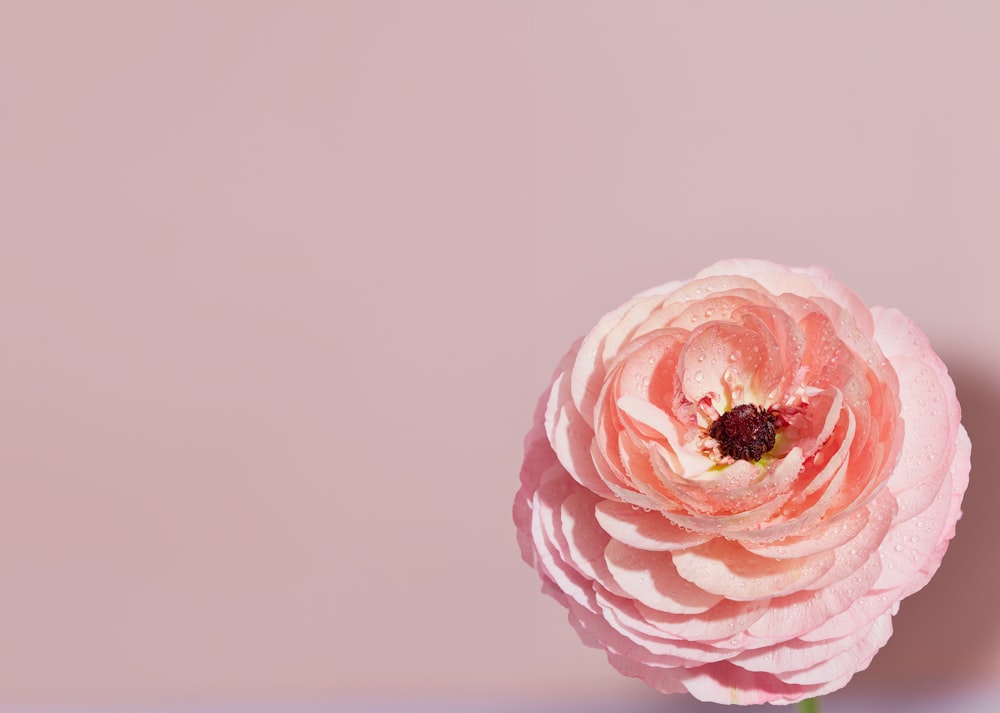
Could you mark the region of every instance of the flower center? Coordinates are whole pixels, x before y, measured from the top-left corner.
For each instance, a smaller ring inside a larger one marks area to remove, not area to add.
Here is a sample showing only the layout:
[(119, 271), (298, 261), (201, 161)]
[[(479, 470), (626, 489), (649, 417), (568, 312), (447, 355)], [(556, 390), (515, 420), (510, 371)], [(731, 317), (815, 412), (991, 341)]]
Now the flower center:
[(771, 413), (762, 407), (743, 403), (722, 415), (712, 424), (709, 434), (718, 444), (719, 453), (734, 460), (742, 459), (752, 462), (758, 461), (763, 455), (774, 447), (776, 435), (776, 417)]

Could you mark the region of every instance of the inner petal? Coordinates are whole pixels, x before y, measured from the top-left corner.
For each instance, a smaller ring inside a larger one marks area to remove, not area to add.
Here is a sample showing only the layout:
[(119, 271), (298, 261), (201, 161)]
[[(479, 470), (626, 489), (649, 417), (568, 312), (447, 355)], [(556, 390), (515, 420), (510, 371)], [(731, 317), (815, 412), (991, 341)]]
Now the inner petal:
[[(766, 393), (760, 393), (760, 385), (772, 381), (772, 371), (780, 378), (780, 351), (774, 337), (758, 329), (750, 329), (747, 325), (724, 322), (715, 322), (704, 325), (692, 332), (680, 356), (678, 372), (682, 393), (691, 402), (697, 404), (706, 398), (720, 415), (737, 405), (747, 403), (764, 404)], [(704, 428), (710, 426), (709, 418), (700, 415), (699, 424)]]

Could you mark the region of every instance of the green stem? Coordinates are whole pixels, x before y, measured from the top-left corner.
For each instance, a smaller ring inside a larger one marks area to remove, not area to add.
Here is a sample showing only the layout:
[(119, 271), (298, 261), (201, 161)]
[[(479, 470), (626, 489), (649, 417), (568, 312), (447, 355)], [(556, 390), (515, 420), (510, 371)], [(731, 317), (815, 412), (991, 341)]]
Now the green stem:
[(820, 707), (819, 698), (811, 698), (800, 701), (798, 708), (799, 708), (799, 713), (819, 713)]

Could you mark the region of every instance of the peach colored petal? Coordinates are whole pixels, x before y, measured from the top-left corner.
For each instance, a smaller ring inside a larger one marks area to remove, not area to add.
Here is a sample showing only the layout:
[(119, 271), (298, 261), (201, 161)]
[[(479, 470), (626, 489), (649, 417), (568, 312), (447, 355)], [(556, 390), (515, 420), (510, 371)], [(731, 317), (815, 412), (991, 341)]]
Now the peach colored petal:
[(682, 529), (668, 520), (658, 511), (645, 511), (635, 506), (609, 500), (603, 500), (597, 504), (595, 511), (597, 521), (610, 537), (632, 548), (650, 551), (663, 551), (684, 549), (707, 541), (711, 536)]
[(750, 705), (767, 703), (792, 702), (810, 696), (809, 689), (803, 686), (785, 683), (773, 675), (766, 673), (750, 672), (730, 662), (721, 662), (715, 665), (683, 669), (671, 672), (678, 681), (693, 695), (701, 700), (737, 705)]
[(568, 373), (562, 372), (553, 384), (545, 416), (545, 424), (548, 437), (552, 447), (562, 465), (575, 480), (593, 492), (605, 496), (610, 496), (611, 492), (601, 478), (595, 466), (590, 452), (591, 432), (568, 397), (569, 385)]
[(636, 297), (618, 309), (606, 314), (583, 340), (571, 372), (571, 393), (575, 406), (587, 424), (593, 426), (593, 411), (604, 382), (608, 367), (617, 356), (617, 352), (628, 336), (635, 331), (657, 306), (662, 303), (662, 296)]
[(840, 580), (820, 590), (806, 590), (771, 600), (771, 605), (761, 618), (749, 627), (746, 633), (748, 638), (737, 643), (742, 648), (758, 648), (783, 642), (809, 633), (853, 606), (854, 602), (872, 588), (882, 568), (878, 556), (871, 558), (849, 578)]
[[(762, 329), (757, 318), (747, 317), (743, 323), (711, 322), (703, 325), (692, 332), (681, 353), (678, 371), (683, 395), (694, 404), (705, 398), (710, 399), (718, 412), (722, 413), (741, 403), (766, 403), (766, 393), (781, 380), (782, 366), (778, 356), (780, 348), (773, 335)], [(744, 390), (734, 395), (733, 387), (741, 384)]]
[[(887, 589), (901, 587), (909, 594), (922, 588), (939, 565), (943, 550), (939, 546), (943, 540), (947, 542), (954, 534), (954, 518), (950, 515), (954, 503), (964, 493), (965, 483), (956, 486), (952, 481), (952, 473), (948, 471), (937, 495), (928, 507), (910, 519), (897, 522), (889, 532), (880, 551), (883, 561), (883, 573), (876, 586)], [(969, 450), (968, 441), (963, 430), (957, 451), (957, 458), (967, 458)]]
[[(741, 324), (762, 334), (770, 335), (777, 350), (769, 370), (756, 370), (753, 376), (753, 387), (748, 400), (764, 404), (783, 403), (792, 396), (802, 374), (801, 369), (802, 359), (806, 345), (805, 337), (792, 317), (777, 307), (751, 305), (733, 312)], [(757, 394), (758, 402), (752, 395)]]
[(876, 619), (891, 609), (899, 600), (899, 590), (873, 589), (866, 594), (858, 598), (845, 610), (831, 617), (818, 626), (800, 635), (800, 640), (813, 642), (844, 637), (860, 629), (868, 629)]
[(614, 397), (632, 396), (664, 408), (670, 407), (673, 400), (673, 380), (671, 376), (687, 334), (683, 331), (674, 329), (659, 329), (636, 340), (620, 356), (609, 370), (607, 379), (615, 382)]
[[(907, 519), (926, 509), (939, 489), (953, 456), (957, 425), (949, 412), (949, 402), (954, 401), (953, 386), (949, 395), (950, 379), (947, 385), (941, 382), (941, 374), (936, 374), (933, 366), (908, 356), (895, 356), (891, 358), (900, 378), (900, 396), (902, 403), (902, 416), (906, 434), (898, 462), (889, 481), (889, 487), (897, 497), (900, 505), (900, 518)], [(945, 439), (945, 448), (940, 443)]]
[(607, 573), (604, 551), (610, 539), (607, 533), (598, 526), (594, 514), (596, 505), (603, 499), (582, 488), (570, 493), (561, 504), (557, 521), (561, 542), (565, 544), (566, 561), (590, 580), (597, 580)]
[(637, 640), (628, 634), (618, 630), (606, 619), (599, 607), (596, 610), (572, 600), (566, 600), (565, 604), (570, 611), (570, 621), (586, 645), (604, 649), (608, 652), (609, 656), (616, 654), (625, 656), (643, 666), (678, 668), (689, 664), (689, 659), (663, 652), (652, 651)]
[(782, 536), (769, 534), (772, 528), (765, 527), (766, 523), (776, 515), (791, 496), (791, 491), (777, 496), (757, 508), (735, 513), (692, 514), (673, 511), (663, 511), (664, 516), (679, 526), (690, 530), (718, 535), (744, 538), (753, 533), (758, 533), (763, 541)]
[(532, 532), (535, 502), (542, 475), (551, 468), (559, 464), (546, 438), (543, 419), (545, 410), (546, 394), (539, 398), (535, 411), (534, 427), (526, 434), (524, 442), (524, 458), (519, 476), (521, 485), (515, 497), (512, 514), (517, 533), (517, 539), (523, 560), (534, 568), (536, 565), (536, 553), (532, 536)]
[[(684, 483), (690, 499), (701, 503), (704, 511), (719, 519), (722, 513), (754, 513), (758, 522), (762, 523), (781, 509), (798, 477), (804, 461), (803, 455), (797, 447), (782, 458), (754, 464), (741, 460), (728, 465), (716, 467)], [(653, 457), (654, 468), (658, 465), (659, 460)]]
[(688, 331), (692, 330), (708, 322), (732, 321), (735, 312), (757, 305), (761, 305), (762, 300), (767, 306), (771, 304), (770, 298), (763, 299), (758, 287), (754, 289), (742, 288), (732, 288), (712, 293), (702, 300), (698, 301), (670, 303), (663, 306), (653, 315), (664, 319), (666, 325)]
[(872, 332), (872, 319), (870, 311), (855, 293), (833, 277), (828, 270), (818, 267), (792, 268), (762, 260), (746, 259), (720, 261), (698, 273), (697, 278), (733, 273), (749, 277), (756, 281), (771, 293), (777, 295), (789, 293), (799, 297), (826, 296), (837, 304), (847, 308), (863, 330), (870, 336)]
[(890, 638), (892, 631), (891, 617), (883, 615), (876, 620), (874, 626), (865, 630), (865, 634), (854, 646), (811, 667), (800, 671), (782, 672), (775, 674), (786, 683), (811, 685), (821, 684), (833, 679), (852, 674), (867, 668), (875, 654)]
[(637, 678), (656, 690), (664, 694), (677, 693), (686, 693), (687, 689), (682, 685), (672, 673), (673, 669), (662, 667), (651, 667), (616, 652), (609, 651), (607, 657), (610, 664), (622, 675)]
[(829, 387), (813, 395), (809, 398), (807, 407), (801, 407), (799, 411), (791, 417), (790, 423), (779, 434), (774, 452), (779, 453), (791, 447), (785, 443), (793, 444), (801, 449), (806, 457), (810, 458), (829, 440), (840, 418), (844, 406), (842, 393), (838, 388)]
[[(666, 511), (662, 510), (663, 502), (659, 499), (638, 491), (632, 488), (620, 485), (612, 480), (610, 475), (605, 475), (602, 471), (602, 474), (608, 487), (619, 501), (645, 509), (656, 510), (666, 513)], [(598, 462), (599, 469), (605, 468)], [(599, 454), (595, 454), (595, 460), (599, 458)]]
[(673, 562), (677, 572), (682, 578), (696, 585), (699, 589), (739, 601), (747, 601), (767, 597), (777, 597), (804, 589), (834, 565), (835, 558), (832, 553), (826, 552), (807, 558), (801, 558), (779, 561), (754, 555), (735, 543), (721, 538), (717, 538), (707, 543), (673, 554)]
[(801, 537), (788, 537), (775, 542), (759, 543), (745, 540), (741, 542), (742, 546), (749, 551), (760, 556), (776, 558), (803, 557), (833, 549), (849, 541), (863, 529), (868, 521), (868, 508), (862, 508), (844, 517), (820, 524)]
[(547, 494), (540, 489), (536, 494), (532, 513), (531, 532), (536, 548), (536, 567), (543, 576), (543, 580), (548, 580), (555, 584), (562, 597), (556, 597), (562, 602), (574, 601), (585, 603), (593, 596), (593, 588), (590, 582), (575, 569), (569, 566), (564, 559), (564, 553), (560, 552), (554, 540), (556, 529), (551, 520), (552, 512), (544, 503), (546, 496), (554, 495), (551, 491)]
[(687, 429), (666, 414), (663, 410), (644, 400), (629, 395), (625, 395), (618, 398), (616, 405), (620, 412), (623, 422), (628, 422), (641, 429), (646, 437), (658, 441), (662, 447), (669, 449), (671, 469), (679, 476), (692, 475), (702, 473), (714, 465), (706, 455), (690, 450), (685, 443)]
[(668, 636), (661, 630), (648, 622), (638, 611), (638, 607), (642, 605), (630, 599), (619, 597), (606, 592), (597, 591), (596, 599), (609, 625), (616, 631), (624, 635), (653, 656), (642, 655), (640, 659), (649, 665), (658, 666), (664, 663), (659, 657), (670, 657), (672, 665), (677, 665), (673, 660), (679, 660), (681, 666), (687, 666), (722, 661), (733, 657), (735, 652), (716, 648), (712, 645)]
[(810, 589), (823, 589), (852, 575), (867, 562), (878, 557), (876, 553), (885, 545), (886, 536), (897, 513), (896, 501), (888, 490), (883, 490), (865, 509), (868, 513), (866, 525), (856, 536), (834, 550), (835, 564), (830, 570), (810, 585)]
[(651, 608), (675, 614), (697, 614), (708, 610), (724, 597), (703, 590), (679, 576), (668, 552), (652, 552), (636, 549), (611, 539), (605, 552), (609, 570), (619, 586), (633, 598)]
[(732, 646), (741, 650), (757, 650), (774, 646), (792, 639), (824, 622), (831, 616), (827, 602), (814, 590), (803, 590), (791, 594), (771, 599), (769, 607), (758, 620), (746, 629)]
[(770, 605), (770, 600), (765, 599), (748, 602), (740, 602), (724, 599), (702, 614), (682, 615), (666, 613), (636, 602), (636, 609), (643, 619), (665, 634), (688, 641), (714, 642), (738, 635), (764, 615)]
[[(827, 661), (857, 646), (859, 642), (868, 637), (872, 629), (863, 628), (844, 637), (816, 642), (807, 642), (794, 638), (782, 641), (770, 646), (746, 650), (730, 660), (746, 670), (773, 673), (787, 682), (806, 683), (805, 680), (790, 681), (782, 674), (810, 669)], [(829, 676), (836, 679), (840, 674)]]
[(872, 314), (859, 297), (842, 283), (835, 279), (829, 271), (823, 268), (815, 267), (795, 268), (795, 270), (809, 276), (810, 282), (819, 289), (835, 303), (846, 308), (864, 334), (870, 339), (874, 335), (874, 330)]
[(763, 304), (774, 304), (773, 296), (763, 289), (760, 283), (749, 277), (734, 273), (729, 274), (701, 275), (678, 287), (669, 295), (671, 303), (680, 304), (701, 304), (707, 299), (720, 295), (735, 294), (748, 296), (753, 302)]

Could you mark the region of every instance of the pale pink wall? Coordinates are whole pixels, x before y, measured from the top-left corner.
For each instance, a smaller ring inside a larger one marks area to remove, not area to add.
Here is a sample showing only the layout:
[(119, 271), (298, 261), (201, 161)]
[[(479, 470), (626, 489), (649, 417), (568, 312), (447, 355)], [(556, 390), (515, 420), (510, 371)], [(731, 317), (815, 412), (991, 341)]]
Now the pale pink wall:
[(1000, 682), (1000, 574), (995, 566), (1000, 485), (988, 464), (1000, 402), (997, 266), (1000, 262), (1000, 6), (995, 3), (393, 2), (25, 2), (0, 2), (0, 701), (198, 700), (391, 694), (647, 696), (641, 684), (618, 677), (595, 651), (585, 649), (516, 553), (509, 510), (534, 401), (563, 350), (602, 313), (642, 288), (691, 274), (720, 257), (747, 255), (829, 267), (870, 302), (900, 306), (921, 324), (952, 367), (976, 449), (966, 520), (937, 580), (902, 608), (895, 637), (857, 688), (921, 679), (957, 684)]

